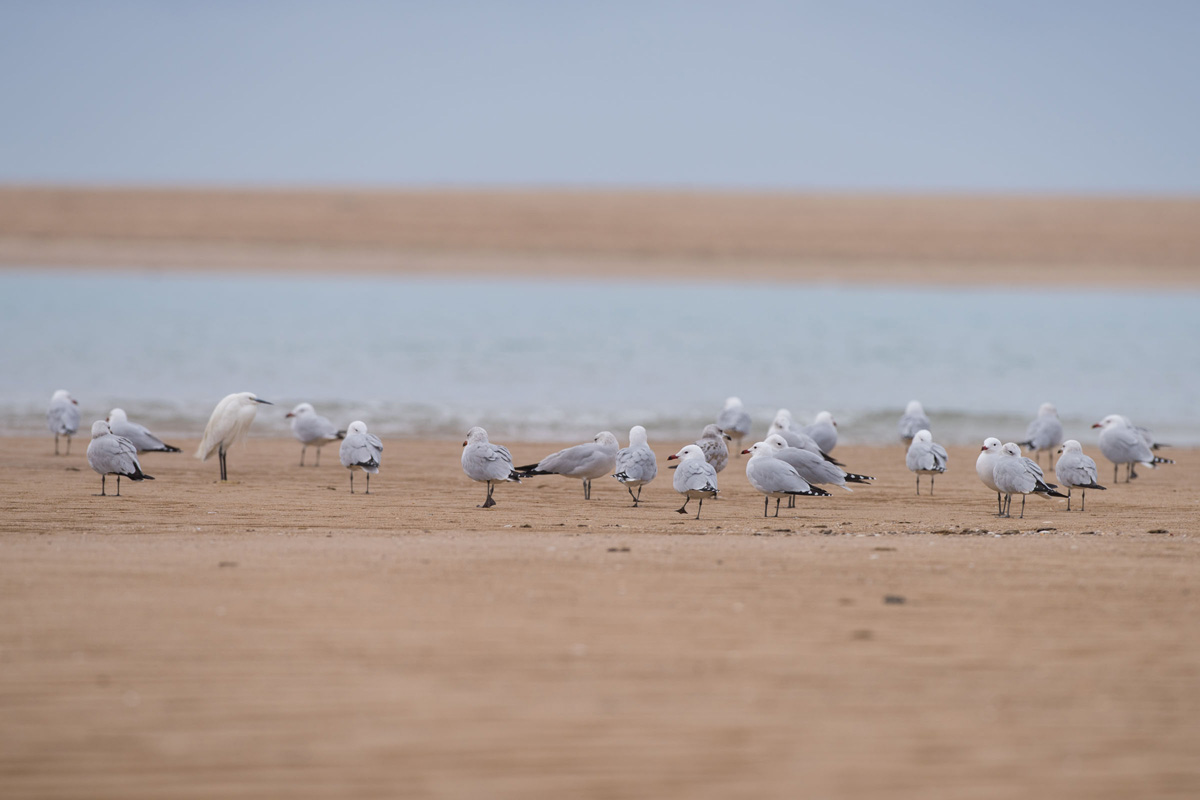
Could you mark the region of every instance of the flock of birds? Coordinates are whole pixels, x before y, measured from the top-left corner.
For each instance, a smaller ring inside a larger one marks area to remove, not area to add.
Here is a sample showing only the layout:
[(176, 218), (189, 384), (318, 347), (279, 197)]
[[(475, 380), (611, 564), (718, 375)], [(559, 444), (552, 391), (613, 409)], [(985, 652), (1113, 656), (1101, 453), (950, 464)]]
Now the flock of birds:
[[(752, 420), (739, 397), (729, 397), (715, 423), (705, 426), (699, 438), (668, 457), (674, 464), (673, 489), (685, 498), (677, 513), (688, 513), (687, 504), (697, 499), (697, 520), (705, 500), (718, 496), (718, 474), (729, 464), (731, 442), (734, 454), (749, 455), (745, 469), (750, 485), (764, 496), (764, 518), (774, 498), (776, 518), (783, 498), (793, 507), (797, 496), (829, 496), (826, 485), (851, 490), (846, 484), (869, 484), (875, 478), (850, 472), (831, 455), (838, 442), (837, 425), (829, 411), (821, 411), (810, 425), (798, 425), (786, 409), (778, 410), (766, 438), (743, 450), (740, 443), (750, 433)], [(1087, 489), (1102, 490), (1095, 461), (1084, 454), (1078, 440), (1066, 439), (1054, 404), (1044, 403), (1020, 443), (985, 439), (975, 465), (981, 483), (997, 493), (998, 516), (1009, 517), (1013, 494), (1022, 495), (1021, 518), (1028, 494), (1065, 498), (1070, 512), (1072, 490), (1081, 490), (1080, 511), (1084, 509)], [(640, 503), (641, 490), (657, 477), (658, 465), (643, 425), (631, 428), (628, 447), (621, 449), (616, 435), (604, 430), (591, 441), (551, 453), (536, 463), (516, 467), (507, 448), (490, 442), (483, 427), (471, 427), (463, 444), (462, 467), (469, 479), (487, 484), (483, 509), (495, 506), (495, 485), (540, 475), (559, 475), (582, 480), (584, 500), (590, 499), (592, 480), (610, 475), (626, 486), (635, 507)], [(178, 452), (116, 408), (103, 420), (94, 421), (87, 456), (89, 464), (102, 478), (101, 495), (105, 495), (105, 477), (117, 475), (117, 497), (122, 476), (135, 481), (154, 479), (141, 470), (138, 452)], [(378, 474), (384, 445), (360, 420), (341, 430), (306, 402), (288, 412), (294, 437), (302, 444), (301, 467), (308, 447), (316, 447), (316, 466), (323, 446), (338, 440), (340, 461), (350, 472), (351, 494), (355, 469), (366, 473), (368, 495), (370, 475)], [(221, 481), (227, 480), (226, 451), (246, 435), (260, 404), (272, 404), (248, 391), (223, 397), (212, 413), (195, 456), (203, 460), (218, 454)], [(1147, 429), (1134, 426), (1128, 418), (1113, 413), (1091, 427), (1100, 429), (1098, 444), (1102, 454), (1114, 465), (1114, 483), (1119, 465), (1127, 465), (1127, 482), (1137, 477), (1135, 465), (1155, 466), (1173, 461), (1153, 454), (1160, 446)], [(918, 401), (913, 400), (898, 421), (898, 434), (907, 445), (906, 467), (916, 475), (916, 492), (920, 495), (921, 475), (928, 475), (931, 496), (935, 478), (947, 470), (947, 450), (932, 440), (931, 422)], [(67, 452), (81, 421), (77, 403), (66, 390), (58, 390), (52, 397), (46, 417), (59, 454), (59, 437), (67, 437)], [(1022, 446), (1035, 454), (1059, 452), (1054, 469), (1058, 484), (1048, 483), (1039, 462), (1023, 455)]]

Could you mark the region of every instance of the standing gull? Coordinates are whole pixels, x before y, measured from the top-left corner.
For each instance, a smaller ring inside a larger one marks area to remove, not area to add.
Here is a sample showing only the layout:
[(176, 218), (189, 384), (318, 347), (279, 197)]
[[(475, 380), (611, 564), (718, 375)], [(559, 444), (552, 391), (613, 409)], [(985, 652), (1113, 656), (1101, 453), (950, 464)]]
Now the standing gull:
[(751, 418), (739, 397), (733, 396), (726, 399), (724, 408), (718, 416), (716, 424), (735, 443), (735, 451), (740, 451), (742, 439), (749, 434), (752, 423)]
[(583, 483), (584, 499), (590, 500), (591, 480), (614, 473), (619, 443), (615, 435), (608, 431), (602, 431), (590, 442), (563, 449), (547, 456), (537, 463), (515, 468), (521, 477), (549, 474), (556, 474), (580, 479)]
[(822, 450), (815, 440), (793, 423), (789, 412), (785, 409), (781, 409), (777, 414), (772, 423), (769, 430), (769, 435), (779, 435), (784, 439), (788, 446), (809, 451), (838, 466), (843, 466), (842, 464)]
[(319, 466), (320, 450), (325, 444), (342, 439), (346, 433), (340, 430), (327, 418), (316, 413), (314, 408), (310, 403), (302, 402), (284, 416), (291, 419), (290, 427), (295, 438), (302, 443), (300, 466), (304, 467), (304, 458), (308, 446), (313, 446), (317, 449), (314, 467)]
[(1003, 504), (1001, 492), (994, 479), (994, 470), (997, 459), (1001, 456), (1002, 443), (996, 437), (988, 437), (983, 443), (980, 454), (977, 458), (976, 467), (978, 477), (991, 490), (997, 492), (998, 510), (998, 516), (1003, 516)]
[(1091, 427), (1101, 429), (1098, 442), (1101, 452), (1114, 466), (1114, 476), (1113, 483), (1117, 482), (1118, 465), (1127, 464), (1127, 482), (1137, 477), (1134, 466), (1141, 463), (1154, 469), (1159, 463), (1173, 464), (1175, 461), (1155, 456), (1145, 438), (1132, 424), (1127, 417), (1113, 413)]
[(365, 493), (369, 495), (369, 480), (371, 474), (378, 474), (383, 446), (379, 436), (368, 433), (366, 424), (361, 421), (354, 421), (349, 425), (339, 450), (340, 461), (350, 472), (350, 493), (354, 493), (353, 486), (353, 475), (356, 468), (365, 472), (367, 485)]
[[(784, 438), (778, 434), (772, 434), (764, 441), (774, 452), (775, 457), (793, 466), (802, 479), (813, 486), (830, 485), (838, 486), (848, 491), (852, 491), (845, 483), (869, 484), (875, 478), (847, 472), (838, 466), (809, 451), (788, 446)], [(789, 508), (794, 507), (794, 495), (789, 500)], [(743, 454), (752, 453), (748, 448)]]
[(836, 446), (838, 439), (838, 433), (836, 423), (829, 411), (821, 411), (816, 416), (813, 423), (802, 428), (802, 432), (812, 438), (823, 452), (827, 454), (831, 453)]
[(55, 436), (55, 455), (59, 455), (59, 436), (66, 436), (66, 455), (69, 455), (71, 438), (77, 432), (80, 422), (80, 413), (77, 406), (77, 401), (72, 398), (67, 390), (61, 389), (54, 392), (47, 411), (47, 421), (49, 429)]
[(497, 504), (493, 497), (495, 482), (521, 482), (518, 474), (514, 470), (510, 453), (506, 447), (489, 442), (486, 430), (476, 425), (470, 429), (464, 442), (461, 462), (465, 474), (474, 481), (487, 483), (487, 494), (484, 503), (479, 508), (490, 508)]
[[(629, 447), (622, 449), (617, 453), (615, 465), (616, 472), (613, 476), (625, 486), (634, 502), (634, 508), (639, 505), (641, 488), (656, 478), (657, 470), (656, 456), (648, 445), (647, 432), (643, 426), (637, 425), (631, 428), (629, 435)], [(632, 492), (635, 486), (638, 490), (637, 495)]]
[(113, 434), (127, 439), (133, 443), (138, 452), (181, 452), (180, 448), (169, 445), (163, 442), (142, 425), (129, 421), (125, 411), (120, 408), (114, 408), (109, 412), (108, 421)]
[(934, 491), (934, 482), (936, 475), (945, 472), (948, 459), (947, 452), (943, 446), (932, 441), (931, 433), (927, 430), (919, 430), (914, 436), (906, 455), (906, 465), (908, 469), (916, 474), (916, 489), (919, 497), (920, 474), (926, 474), (930, 475), (930, 496)]
[(217, 404), (208, 422), (196, 454), (197, 459), (206, 460), (215, 452), (219, 454), (220, 481), (227, 481), (226, 453), (231, 447), (245, 437), (255, 417), (259, 404), (273, 404), (268, 401), (260, 399), (253, 392), (241, 392), (228, 395)]
[(1084, 510), (1087, 489), (1103, 490), (1107, 488), (1096, 483), (1098, 476), (1096, 464), (1093, 459), (1083, 454), (1080, 443), (1075, 440), (1066, 440), (1060, 449), (1061, 455), (1055, 466), (1055, 473), (1062, 486), (1068, 487), (1067, 500), (1067, 511), (1070, 511), (1071, 492), (1072, 488), (1081, 488), (1080, 512)]
[(909, 444), (918, 430), (931, 430), (932, 426), (929, 419), (926, 415), (920, 402), (916, 400), (912, 400), (907, 404), (905, 412), (900, 418), (898, 424), (898, 430), (901, 439)]
[(1009, 442), (1001, 448), (1000, 455), (996, 460), (994, 470), (994, 480), (999, 490), (1006, 495), (1003, 516), (1009, 519), (1012, 493), (1022, 493), (1022, 506), (1020, 518), (1023, 518), (1026, 496), (1030, 493), (1036, 493), (1046, 497), (1067, 497), (1055, 490), (1053, 485), (1044, 483), (1039, 474), (1040, 470), (1035, 471), (1031, 466), (1036, 466), (1035, 462), (1022, 455), (1019, 445)]
[(87, 460), (92, 469), (102, 476), (102, 490), (99, 496), (106, 496), (105, 487), (105, 479), (108, 474), (115, 474), (117, 478), (117, 491), (115, 496), (120, 496), (120, 477), (127, 477), (134, 481), (155, 480), (152, 476), (143, 473), (137, 458), (137, 449), (129, 439), (113, 434), (108, 422), (98, 419), (92, 426), (92, 439), (87, 449)]
[(705, 497), (714, 497), (718, 494), (717, 473), (714, 467), (707, 461), (701, 448), (695, 444), (685, 445), (679, 452), (668, 457), (669, 460), (679, 459), (680, 463), (675, 471), (673, 479), (673, 488), (685, 497), (684, 505), (676, 512), (682, 514), (687, 513), (687, 506), (692, 498), (700, 500), (695, 519), (699, 519)]
[(717, 473), (721, 472), (727, 466), (729, 453), (726, 441), (729, 437), (715, 424), (709, 424), (703, 429), (701, 437), (694, 442), (701, 449), (707, 462), (712, 465)]
[(770, 499), (776, 499), (776, 507), (775, 516), (778, 517), (780, 500), (785, 496), (803, 495), (812, 496), (829, 496), (828, 492), (812, 486), (802, 478), (794, 466), (776, 457), (776, 449), (765, 442), (758, 442), (746, 451), (752, 456), (746, 463), (746, 477), (754, 488), (764, 494), (764, 516), (766, 518)]
[(1048, 456), (1063, 443), (1063, 427), (1059, 419), (1056, 407), (1051, 403), (1044, 403), (1039, 407), (1038, 415), (1028, 426), (1025, 434), (1024, 441), (1018, 443), (1022, 447), (1034, 450), (1035, 460), (1039, 457), (1040, 451), (1046, 451)]

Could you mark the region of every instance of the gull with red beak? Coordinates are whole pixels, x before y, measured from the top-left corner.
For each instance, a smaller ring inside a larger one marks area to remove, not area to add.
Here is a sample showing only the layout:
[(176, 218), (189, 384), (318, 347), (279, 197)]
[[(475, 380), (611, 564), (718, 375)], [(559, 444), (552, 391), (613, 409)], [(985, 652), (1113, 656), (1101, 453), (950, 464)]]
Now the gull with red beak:
[(302, 402), (284, 416), (291, 419), (290, 427), (294, 437), (302, 444), (300, 467), (304, 466), (305, 454), (308, 446), (314, 446), (316, 450), (315, 467), (319, 465), (319, 461), (322, 445), (345, 438), (345, 431), (341, 431), (327, 418), (318, 414), (310, 403)]
[(1137, 477), (1134, 466), (1139, 463), (1155, 469), (1158, 464), (1174, 464), (1172, 460), (1155, 456), (1142, 433), (1134, 427), (1128, 418), (1112, 413), (1091, 427), (1101, 429), (1098, 442), (1101, 452), (1114, 466), (1114, 483), (1117, 483), (1117, 471), (1120, 464), (1127, 465), (1127, 482)]
[(717, 473), (715, 469), (706, 459), (704, 453), (697, 444), (689, 444), (676, 453), (668, 457), (668, 460), (680, 460), (673, 479), (673, 488), (685, 497), (684, 505), (676, 512), (682, 514), (687, 513), (687, 506), (690, 499), (699, 499), (699, 504), (695, 518), (699, 519), (704, 498), (716, 497), (718, 492)]
[(758, 442), (745, 452), (751, 455), (746, 465), (747, 479), (754, 488), (764, 494), (764, 518), (768, 515), (769, 499), (776, 498), (776, 507), (775, 516), (778, 517), (780, 501), (783, 497), (799, 495), (814, 496), (829, 496), (828, 492), (812, 486), (802, 478), (794, 466), (776, 457), (776, 449), (765, 442)]

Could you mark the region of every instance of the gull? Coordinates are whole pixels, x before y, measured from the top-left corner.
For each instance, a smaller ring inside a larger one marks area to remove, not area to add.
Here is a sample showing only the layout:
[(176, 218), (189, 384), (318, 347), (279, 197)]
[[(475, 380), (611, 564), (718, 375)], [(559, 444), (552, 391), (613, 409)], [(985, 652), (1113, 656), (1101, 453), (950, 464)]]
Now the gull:
[(831, 453), (836, 446), (838, 439), (836, 423), (829, 411), (821, 411), (816, 416), (813, 423), (802, 428), (802, 432), (806, 434), (813, 439), (821, 450), (826, 454)]
[(66, 455), (69, 455), (71, 438), (77, 432), (80, 422), (80, 413), (77, 406), (77, 401), (70, 397), (68, 390), (61, 389), (54, 392), (47, 411), (47, 421), (49, 429), (55, 436), (55, 455), (59, 455), (59, 436), (66, 436)]
[(829, 496), (829, 492), (813, 487), (802, 478), (794, 466), (776, 457), (776, 448), (763, 441), (757, 443), (746, 451), (751, 456), (746, 465), (747, 479), (754, 488), (764, 494), (764, 518), (768, 515), (769, 499), (776, 498), (776, 507), (775, 516), (778, 517), (780, 500), (785, 496), (805, 495), (810, 496)]
[(911, 440), (918, 430), (931, 430), (931, 424), (929, 419), (926, 415), (920, 402), (916, 400), (912, 400), (907, 404), (905, 412), (899, 419), (898, 427), (900, 438), (908, 444)]
[[(641, 488), (656, 478), (657, 470), (656, 457), (647, 442), (647, 432), (643, 426), (636, 425), (631, 428), (629, 435), (629, 447), (619, 450), (616, 456), (615, 468), (617, 471), (613, 476), (625, 486), (634, 502), (634, 508), (639, 505)], [(638, 489), (637, 496), (633, 492), (634, 487)]]
[(1081, 444), (1076, 440), (1066, 440), (1058, 451), (1062, 453), (1055, 466), (1055, 474), (1062, 485), (1068, 487), (1067, 500), (1067, 511), (1070, 511), (1071, 488), (1081, 488), (1080, 512), (1084, 510), (1087, 489), (1103, 490), (1107, 488), (1097, 484), (1098, 474), (1094, 460), (1082, 453)]
[(1172, 460), (1154, 456), (1151, 445), (1147, 443), (1147, 438), (1126, 417), (1116, 414), (1110, 414), (1091, 427), (1101, 429), (1098, 442), (1101, 452), (1114, 466), (1114, 476), (1113, 483), (1117, 482), (1118, 465), (1127, 464), (1127, 482), (1137, 477), (1134, 466), (1141, 463), (1154, 469), (1159, 463), (1174, 464)]
[(99, 496), (107, 496), (105, 492), (105, 482), (107, 474), (115, 474), (117, 478), (117, 491), (115, 496), (120, 496), (120, 477), (127, 477), (133, 481), (154, 480), (152, 476), (143, 473), (137, 458), (137, 449), (130, 440), (113, 433), (108, 422), (104, 420), (96, 420), (92, 427), (92, 439), (87, 449), (87, 460), (92, 469), (102, 476), (102, 490)]
[[(763, 441), (774, 450), (775, 457), (791, 465), (804, 480), (811, 485), (835, 485), (852, 492), (846, 482), (864, 484), (874, 481), (874, 477), (849, 473), (832, 463), (809, 451), (788, 446), (782, 435), (772, 434)], [(789, 498), (789, 508), (794, 507), (794, 496)], [(744, 450), (745, 455), (751, 450)]]
[(259, 404), (273, 404), (268, 401), (260, 399), (253, 392), (241, 392), (228, 395), (217, 404), (207, 424), (200, 444), (195, 455), (199, 459), (206, 460), (215, 452), (219, 454), (220, 478), (223, 482), (227, 480), (226, 454), (231, 447), (245, 437), (255, 417)]
[(291, 419), (291, 430), (295, 438), (302, 443), (300, 466), (304, 466), (304, 458), (308, 446), (315, 446), (316, 452), (315, 467), (319, 465), (319, 459), (322, 446), (330, 442), (343, 439), (346, 431), (341, 431), (327, 418), (316, 413), (314, 408), (310, 403), (302, 402), (284, 416)]
[(995, 463), (993, 478), (1000, 492), (1006, 495), (1003, 517), (1010, 518), (1011, 496), (1015, 493), (1022, 493), (1022, 508), (1020, 518), (1023, 518), (1025, 499), (1029, 493), (1036, 493), (1046, 497), (1067, 497), (1055, 490), (1055, 486), (1044, 482), (1040, 475), (1040, 469), (1035, 471), (1030, 465), (1037, 466), (1032, 460), (1022, 456), (1020, 447), (1016, 443), (1010, 442), (1004, 444)]
[(520, 483), (520, 477), (514, 469), (511, 456), (506, 447), (489, 442), (486, 430), (476, 425), (470, 429), (464, 442), (461, 460), (463, 469), (467, 476), (475, 481), (487, 483), (487, 494), (484, 503), (478, 507), (489, 508), (497, 504), (493, 496), (495, 483), (504, 482)]
[(127, 439), (133, 443), (138, 452), (181, 452), (180, 448), (166, 444), (153, 434), (145, 427), (137, 423), (129, 422), (125, 410), (118, 408), (113, 408), (107, 419), (113, 434)]
[(1041, 451), (1046, 451), (1048, 455), (1063, 443), (1063, 427), (1056, 408), (1052, 403), (1045, 403), (1040, 406), (1037, 417), (1028, 425), (1025, 435), (1025, 440), (1018, 443), (1022, 447), (1033, 450), (1036, 458)]
[(708, 424), (703, 430), (700, 438), (695, 443), (702, 451), (707, 462), (712, 465), (718, 474), (727, 466), (729, 453), (726, 441), (729, 437), (715, 424)]
[(752, 423), (751, 417), (746, 411), (740, 398), (733, 396), (726, 399), (724, 408), (718, 416), (716, 424), (735, 443), (735, 451), (740, 451), (742, 439), (749, 434)]
[(614, 472), (619, 443), (615, 435), (608, 431), (602, 431), (590, 442), (563, 449), (547, 456), (537, 463), (515, 468), (521, 477), (548, 474), (556, 474), (580, 479), (583, 483), (584, 499), (590, 500), (591, 480)]
[(926, 474), (930, 475), (930, 496), (934, 491), (934, 481), (937, 474), (945, 473), (948, 456), (944, 447), (933, 442), (931, 434), (928, 430), (920, 430), (915, 433), (906, 455), (906, 465), (908, 469), (916, 474), (916, 481), (917, 495), (919, 495), (920, 474)]
[(339, 450), (340, 460), (343, 466), (350, 470), (350, 493), (354, 493), (353, 486), (353, 475), (356, 468), (361, 469), (366, 475), (367, 487), (365, 493), (369, 495), (369, 479), (371, 474), (378, 474), (383, 446), (379, 437), (369, 433), (366, 424), (361, 421), (354, 421), (349, 425)]
[(998, 438), (988, 437), (983, 443), (980, 454), (977, 458), (976, 467), (978, 477), (991, 490), (997, 492), (998, 510), (998, 516), (1003, 515), (1003, 507), (1001, 492), (994, 479), (994, 471), (996, 460), (1000, 457), (1002, 444)]
[(791, 420), (790, 413), (785, 409), (781, 409), (775, 417), (769, 430), (769, 434), (778, 435), (784, 439), (788, 446), (809, 451), (820, 456), (825, 460), (839, 466), (844, 466), (831, 456), (824, 452), (813, 438), (799, 429)]
[(705, 497), (714, 497), (718, 494), (717, 471), (707, 460), (701, 448), (695, 444), (689, 444), (676, 453), (668, 457), (668, 460), (681, 460), (673, 478), (673, 488), (685, 497), (684, 505), (676, 512), (682, 514), (687, 513), (687, 505), (694, 497), (700, 501), (695, 519), (699, 519)]

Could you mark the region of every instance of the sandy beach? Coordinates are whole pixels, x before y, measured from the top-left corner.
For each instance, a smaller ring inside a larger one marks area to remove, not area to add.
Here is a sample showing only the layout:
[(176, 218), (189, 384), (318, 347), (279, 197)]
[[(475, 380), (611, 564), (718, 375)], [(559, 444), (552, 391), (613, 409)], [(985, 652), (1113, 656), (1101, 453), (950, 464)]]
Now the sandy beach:
[[(1024, 519), (996, 520), (995, 499), (974, 477), (974, 448), (956, 448), (933, 497), (916, 495), (900, 448), (838, 447), (849, 469), (877, 476), (877, 485), (801, 503), (768, 520), (738, 461), (721, 474), (722, 499), (706, 503), (700, 520), (678, 515), (664, 457), (683, 443), (653, 441), (663, 471), (636, 510), (615, 480), (598, 480), (587, 503), (577, 481), (548, 476), (498, 488), (496, 509), (477, 509), (485, 490), (460, 473), (458, 441), (389, 441), (370, 495), (354, 494), (332, 450), (319, 468), (298, 467), (299, 445), (287, 439), (252, 439), (229, 454), (231, 484), (216, 484), (217, 465), (182, 454), (143, 457), (154, 482), (122, 483), (122, 496), (102, 498), (78, 438), (69, 457), (55, 457), (50, 437), (0, 439), (3, 480), (0, 643), (0, 792), (6, 797), (799, 797), (1194, 797), (1200, 790), (1200, 614), (1196, 452), (1172, 450), (1177, 463), (1088, 496), (1086, 513), (1066, 512), (1062, 503), (1030, 498)], [(536, 460), (552, 447), (509, 442), (517, 461)]]

